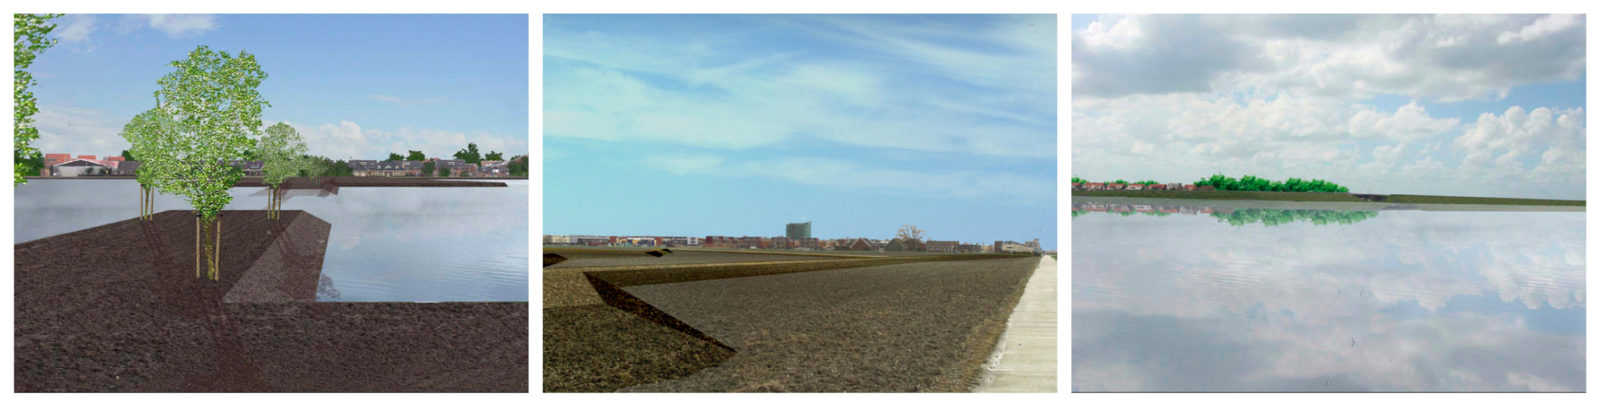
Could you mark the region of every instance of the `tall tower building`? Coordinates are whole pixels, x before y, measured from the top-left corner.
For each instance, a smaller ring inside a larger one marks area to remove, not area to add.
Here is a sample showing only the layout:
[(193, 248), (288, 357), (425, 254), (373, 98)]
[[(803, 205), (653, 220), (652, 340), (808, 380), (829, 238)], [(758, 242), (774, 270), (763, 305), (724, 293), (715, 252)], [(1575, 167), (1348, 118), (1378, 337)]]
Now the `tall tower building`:
[(791, 240), (802, 239), (807, 239), (811, 238), (811, 222), (796, 223), (790, 223), (786, 225), (786, 237)]

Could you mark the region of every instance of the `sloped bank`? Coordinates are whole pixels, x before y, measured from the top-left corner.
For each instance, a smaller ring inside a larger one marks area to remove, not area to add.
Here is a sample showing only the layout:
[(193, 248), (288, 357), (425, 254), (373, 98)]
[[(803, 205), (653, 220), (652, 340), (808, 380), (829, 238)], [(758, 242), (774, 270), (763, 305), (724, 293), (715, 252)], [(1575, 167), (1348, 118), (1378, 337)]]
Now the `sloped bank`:
[(147, 221), (129, 220), (15, 245), (15, 391), (113, 391), (178, 392), (209, 391), (527, 391), (526, 303), (313, 303), (330, 225), (303, 211), (283, 211), (280, 220), (267, 219), (264, 211), (223, 211), (221, 281), (195, 280), (194, 221), (190, 211), (166, 211)]

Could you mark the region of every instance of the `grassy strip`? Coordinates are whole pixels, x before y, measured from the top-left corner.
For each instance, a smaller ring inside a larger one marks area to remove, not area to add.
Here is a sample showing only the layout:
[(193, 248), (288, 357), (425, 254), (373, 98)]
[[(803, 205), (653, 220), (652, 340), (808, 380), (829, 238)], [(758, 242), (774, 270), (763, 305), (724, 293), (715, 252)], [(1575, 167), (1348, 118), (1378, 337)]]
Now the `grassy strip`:
[(893, 257), (862, 259), (806, 261), (787, 262), (716, 264), (693, 264), (671, 267), (642, 267), (608, 268), (596, 270), (572, 269), (586, 271), (587, 275), (600, 278), (619, 287), (672, 283), (790, 273), (835, 269), (923, 262), (990, 259), (1005, 257), (1032, 257), (1026, 255), (963, 254), (948, 255)]
[(1410, 204), (1472, 204), (1495, 205), (1526, 205), (1549, 206), (1586, 206), (1585, 201), (1581, 200), (1558, 200), (1536, 199), (1478, 197), (1439, 196), (1421, 195), (1390, 195), (1383, 202), (1387, 203)]
[(1361, 199), (1347, 194), (1339, 193), (1262, 191), (1071, 191), (1072, 196), (1155, 198), (1176, 199), (1246, 200), (1293, 201), (1335, 202), (1366, 202)]

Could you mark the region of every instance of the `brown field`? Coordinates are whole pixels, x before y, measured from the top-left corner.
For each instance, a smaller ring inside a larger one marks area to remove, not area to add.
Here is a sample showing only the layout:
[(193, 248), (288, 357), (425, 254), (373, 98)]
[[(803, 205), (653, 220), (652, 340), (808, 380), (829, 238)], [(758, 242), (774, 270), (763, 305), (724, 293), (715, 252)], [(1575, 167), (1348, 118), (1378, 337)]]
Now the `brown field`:
[[(858, 258), (676, 251), (659, 259), (640, 254), (591, 257), (586, 259), (622, 259), (629, 267), (548, 267), (544, 273), (545, 391), (967, 391), (976, 382), (979, 365), (989, 354), (1037, 259), (1032, 256), (961, 255)], [(740, 263), (680, 263), (651, 267), (649, 261), (684, 256), (736, 261)], [(776, 261), (753, 261), (770, 257), (783, 257)]]
[(1031, 258), (918, 263), (631, 287), (626, 290), (738, 351), (721, 364), (685, 377), (627, 388), (623, 391), (658, 392), (788, 391), (803, 392), (968, 392), (978, 380), (979, 368), (989, 354), (1038, 259)]

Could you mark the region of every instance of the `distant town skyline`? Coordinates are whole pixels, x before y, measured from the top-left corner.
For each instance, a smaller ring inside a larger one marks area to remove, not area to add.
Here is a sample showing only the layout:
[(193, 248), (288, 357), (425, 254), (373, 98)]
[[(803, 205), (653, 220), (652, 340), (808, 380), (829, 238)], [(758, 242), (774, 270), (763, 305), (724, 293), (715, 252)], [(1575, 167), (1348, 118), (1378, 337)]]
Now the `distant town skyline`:
[(152, 106), (158, 78), (172, 70), (169, 62), (182, 59), (199, 44), (234, 53), (245, 51), (255, 55), (268, 75), (259, 90), (272, 105), (262, 113), (264, 125), (287, 121), (304, 136), (311, 153), (335, 159), (385, 159), (389, 154), (421, 149), (429, 157), (447, 158), (473, 141), (482, 152), (499, 151), (508, 156), (529, 154), (527, 15), (139, 15), (69, 14), (52, 21), (58, 26), (50, 35), (60, 42), (40, 56), (30, 69), (40, 83), (33, 89), (38, 102), (37, 126), (42, 136), (33, 145), (43, 152), (105, 156), (118, 154), (129, 145), (118, 134), (132, 116)]
[(785, 223), (811, 220), (814, 236), (862, 237), (892, 236), (900, 225), (912, 224), (927, 230), (930, 239), (972, 241), (1043, 239), (1045, 248), (1056, 247), (1057, 52), (1055, 15), (545, 15), (544, 20), (544, 231), (551, 234), (759, 235), (782, 236)]
[(1585, 198), (1585, 19), (1584, 15), (1106, 15), (1072, 15), (1072, 175), (1096, 181), (1121, 179), (1188, 183), (1218, 173), (1234, 177), (1253, 175), (1277, 180), (1319, 178), (1349, 187), (1351, 192), (1571, 199)]

